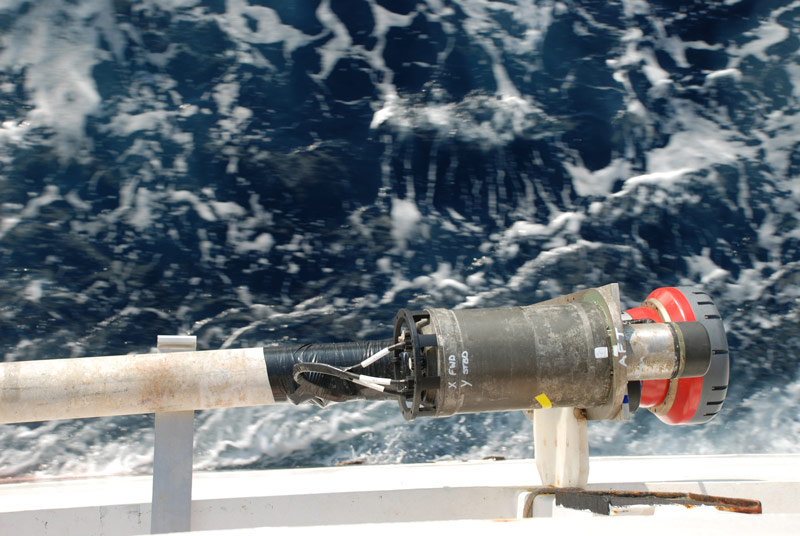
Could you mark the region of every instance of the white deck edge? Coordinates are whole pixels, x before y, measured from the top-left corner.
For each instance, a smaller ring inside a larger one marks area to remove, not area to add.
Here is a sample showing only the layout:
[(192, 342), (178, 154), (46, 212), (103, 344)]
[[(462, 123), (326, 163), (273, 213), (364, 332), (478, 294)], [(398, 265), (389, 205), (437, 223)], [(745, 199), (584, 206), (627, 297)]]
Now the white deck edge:
[[(534, 460), (483, 461), (401, 465), (194, 473), (192, 524), (194, 530), (226, 531), (218, 534), (247, 534), (262, 527), (292, 527), (291, 533), (302, 534), (309, 530), (360, 534), (372, 527), (412, 529), (420, 523), (449, 530), (489, 526), (502, 531), (532, 530), (530, 523), (537, 523), (537, 530), (551, 526), (582, 528), (588, 522), (595, 532), (624, 526), (647, 527), (648, 533), (658, 534), (666, 526), (679, 531), (693, 523), (710, 523), (729, 534), (759, 533), (796, 533), (800, 522), (800, 454), (777, 455), (641, 457), (592, 458), (589, 489), (624, 489), (691, 492), (761, 500), (765, 509), (762, 515), (735, 514), (706, 508), (674, 511), (667, 515), (647, 516), (638, 521), (619, 518), (607, 519), (578, 512), (576, 516), (558, 516), (547, 519), (519, 520), (521, 497), (540, 486)], [(149, 534), (151, 477), (145, 475), (47, 479), (0, 484), (0, 534)], [(518, 520), (491, 524), (492, 519)]]

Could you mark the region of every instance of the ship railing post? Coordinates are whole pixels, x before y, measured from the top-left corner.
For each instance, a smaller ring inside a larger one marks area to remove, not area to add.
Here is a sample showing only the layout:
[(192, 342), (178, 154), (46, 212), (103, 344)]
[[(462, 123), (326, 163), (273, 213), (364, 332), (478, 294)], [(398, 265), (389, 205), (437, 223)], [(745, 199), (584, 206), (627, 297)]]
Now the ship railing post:
[(586, 419), (577, 408), (565, 407), (566, 408), (533, 409), (534, 449), (535, 461), (543, 486), (584, 488), (588, 482), (589, 466), (589, 450)]
[[(155, 428), (152, 505), (151, 510), (151, 533), (190, 532), (192, 481), (194, 410), (155, 413)], [(196, 336), (170, 336), (158, 335), (158, 347), (160, 352), (196, 351)]]

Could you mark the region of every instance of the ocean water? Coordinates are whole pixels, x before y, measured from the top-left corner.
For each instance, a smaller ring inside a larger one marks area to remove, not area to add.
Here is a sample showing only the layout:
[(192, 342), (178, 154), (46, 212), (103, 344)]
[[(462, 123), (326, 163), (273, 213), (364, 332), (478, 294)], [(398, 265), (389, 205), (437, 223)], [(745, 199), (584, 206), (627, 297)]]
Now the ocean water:
[[(620, 282), (625, 307), (635, 306), (657, 286), (698, 285), (714, 297), (725, 321), (732, 358), (731, 387), (723, 410), (712, 423), (694, 427), (667, 427), (643, 409), (628, 423), (590, 423), (592, 455), (800, 452), (800, 115), (800, 2), (781, 1), (197, 0), (0, 0), (0, 355), (7, 361), (150, 351), (158, 334), (192, 333), (201, 349), (266, 345), (294, 341), (344, 341), (387, 337), (397, 308), (524, 305), (591, 286)], [(195, 468), (201, 470), (332, 465), (339, 462), (394, 463), (533, 456), (531, 423), (519, 412), (404, 421), (395, 403), (348, 403), (327, 408), (280, 406), (197, 412)], [(0, 477), (148, 472), (152, 467), (153, 417), (148, 415), (0, 426)]]

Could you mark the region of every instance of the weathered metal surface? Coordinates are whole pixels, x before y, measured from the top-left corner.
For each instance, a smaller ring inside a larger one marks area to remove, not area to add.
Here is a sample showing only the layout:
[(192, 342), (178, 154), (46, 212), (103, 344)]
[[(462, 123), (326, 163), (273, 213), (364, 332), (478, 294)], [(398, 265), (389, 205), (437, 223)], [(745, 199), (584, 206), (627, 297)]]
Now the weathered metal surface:
[(681, 353), (675, 330), (671, 324), (655, 323), (635, 324), (625, 325), (624, 330), (630, 356), (627, 361), (628, 369), (628, 380), (641, 380), (668, 379), (677, 377), (680, 366)]
[(610, 391), (604, 404), (587, 408), (585, 414), (588, 420), (625, 420), (629, 417), (623, 410), (623, 401), (627, 393), (628, 374), (627, 369), (627, 346), (624, 340), (624, 332), (620, 307), (620, 298), (619, 285), (615, 283), (605, 286), (581, 291), (549, 300), (531, 307), (579, 302), (588, 302), (599, 306), (604, 313), (610, 353), (609, 358), (613, 372)]
[(431, 327), (438, 340), (437, 354), (439, 383), (436, 417), (462, 413), (555, 407), (591, 407), (604, 404), (608, 399), (613, 378), (605, 317), (601, 307), (593, 303), (577, 302), (559, 305), (454, 310), (430, 309)]
[(245, 349), (161, 354), (145, 354), (0, 363), (0, 423), (31, 422), (49, 420), (259, 405), (274, 404), (262, 348)]

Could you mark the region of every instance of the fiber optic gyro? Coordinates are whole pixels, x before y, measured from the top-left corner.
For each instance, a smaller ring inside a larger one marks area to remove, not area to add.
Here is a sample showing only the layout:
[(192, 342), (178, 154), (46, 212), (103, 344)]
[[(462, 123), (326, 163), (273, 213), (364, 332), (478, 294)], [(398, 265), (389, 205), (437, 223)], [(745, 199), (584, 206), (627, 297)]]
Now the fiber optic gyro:
[(391, 339), (345, 343), (305, 344), (243, 349), (44, 360), (0, 363), (0, 423), (285, 403), (312, 403), (320, 405), (359, 399), (397, 401), (405, 418), (442, 417), (457, 414), (572, 406), (588, 420), (625, 420), (640, 407), (646, 407), (668, 424), (696, 424), (710, 421), (721, 410), (728, 388), (729, 356), (723, 321), (710, 296), (691, 288), (664, 288), (654, 291), (641, 306), (622, 313), (618, 285), (611, 284), (527, 306), (477, 309), (399, 310)]

